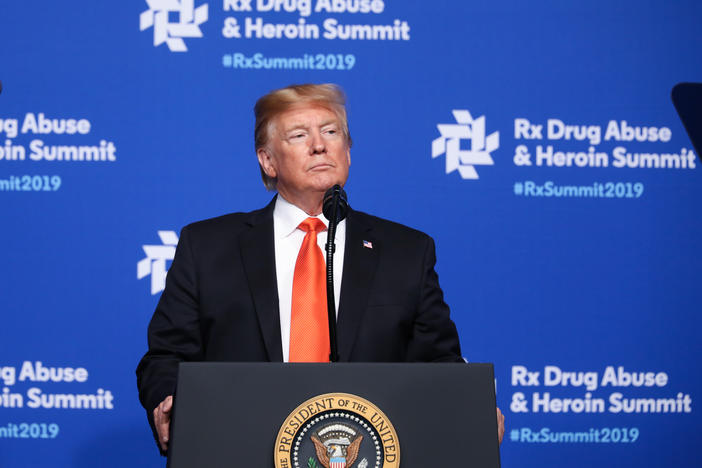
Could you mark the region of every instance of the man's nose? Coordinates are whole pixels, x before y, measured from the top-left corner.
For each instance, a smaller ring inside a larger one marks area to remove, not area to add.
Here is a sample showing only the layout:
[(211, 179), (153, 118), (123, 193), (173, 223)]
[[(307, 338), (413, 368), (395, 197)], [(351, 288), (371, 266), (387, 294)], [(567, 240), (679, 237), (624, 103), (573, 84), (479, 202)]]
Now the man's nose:
[(310, 135), (311, 141), (310, 139), (311, 151), (312, 154), (317, 154), (326, 152), (326, 148), (324, 140), (320, 132), (312, 132)]

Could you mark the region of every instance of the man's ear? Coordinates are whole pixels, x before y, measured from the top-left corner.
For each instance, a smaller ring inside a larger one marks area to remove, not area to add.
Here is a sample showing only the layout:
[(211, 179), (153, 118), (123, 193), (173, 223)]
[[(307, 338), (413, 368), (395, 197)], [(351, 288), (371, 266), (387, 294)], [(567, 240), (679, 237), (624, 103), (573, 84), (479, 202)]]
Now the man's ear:
[(257, 151), (257, 155), (260, 165), (264, 171), (267, 176), (273, 179), (277, 177), (277, 173), (274, 160), (271, 154), (268, 149), (264, 148), (259, 148)]

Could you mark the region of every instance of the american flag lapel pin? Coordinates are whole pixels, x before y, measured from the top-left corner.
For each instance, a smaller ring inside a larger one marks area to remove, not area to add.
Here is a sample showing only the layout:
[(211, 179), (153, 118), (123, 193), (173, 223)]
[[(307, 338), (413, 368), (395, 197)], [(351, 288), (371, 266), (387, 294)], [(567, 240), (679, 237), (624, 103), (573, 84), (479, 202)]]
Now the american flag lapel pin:
[(367, 240), (363, 240), (363, 247), (370, 249), (374, 248), (373, 247), (373, 243)]

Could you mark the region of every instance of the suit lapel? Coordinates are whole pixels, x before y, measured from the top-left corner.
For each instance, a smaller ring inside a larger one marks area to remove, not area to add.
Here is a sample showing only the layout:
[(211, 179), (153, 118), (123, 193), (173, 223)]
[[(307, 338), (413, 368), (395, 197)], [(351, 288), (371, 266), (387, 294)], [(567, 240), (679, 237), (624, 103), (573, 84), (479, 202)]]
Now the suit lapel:
[(245, 270), (269, 360), (273, 362), (279, 362), (283, 360), (281, 340), (279, 304), (277, 288), (274, 241), (273, 214), (275, 199), (263, 209), (253, 213), (249, 221), (250, 229), (242, 233), (239, 240), (243, 265)]
[[(348, 361), (357, 337), (358, 329), (365, 312), (378, 261), (378, 249), (381, 247), (373, 236), (372, 227), (362, 214), (349, 210), (346, 226), (346, 239), (341, 294), (338, 315), (338, 348), (341, 361)], [(371, 242), (369, 246), (364, 241)]]

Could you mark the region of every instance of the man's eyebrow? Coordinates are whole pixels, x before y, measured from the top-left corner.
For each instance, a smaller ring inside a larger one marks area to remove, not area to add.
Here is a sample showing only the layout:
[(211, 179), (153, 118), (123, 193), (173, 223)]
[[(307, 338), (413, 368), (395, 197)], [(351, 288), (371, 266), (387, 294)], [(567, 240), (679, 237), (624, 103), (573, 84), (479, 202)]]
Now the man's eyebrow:
[[(301, 122), (300, 123), (296, 123), (285, 129), (284, 128), (284, 133), (288, 133), (293, 131), (302, 129), (306, 130), (310, 127), (306, 124)], [(339, 125), (338, 119), (334, 118), (322, 122), (319, 127), (321, 128), (330, 125)]]
[(306, 129), (309, 127), (303, 123), (296, 123), (294, 124), (293, 124), (289, 127), (285, 128), (284, 131), (285, 133), (289, 133), (289, 132), (301, 129)]

